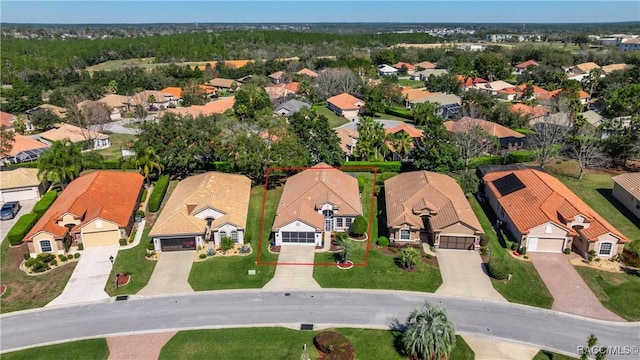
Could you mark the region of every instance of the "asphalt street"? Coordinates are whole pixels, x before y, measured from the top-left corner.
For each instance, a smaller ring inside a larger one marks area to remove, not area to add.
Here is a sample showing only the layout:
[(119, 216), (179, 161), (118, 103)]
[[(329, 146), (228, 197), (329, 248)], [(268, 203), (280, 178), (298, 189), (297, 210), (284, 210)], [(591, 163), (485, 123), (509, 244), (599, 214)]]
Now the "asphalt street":
[[(182, 330), (188, 329), (263, 326), (279, 326), (298, 327), (303, 323), (324, 326), (374, 328), (387, 329), (399, 320), (404, 321), (410, 312), (426, 300), (443, 305), (456, 325), (456, 332), (484, 335), (574, 354), (585, 342), (588, 334), (596, 334), (601, 345), (614, 346), (638, 346), (640, 342), (640, 323), (624, 323), (595, 320), (543, 309), (502, 302), (413, 292), (360, 290), (348, 289), (342, 290), (332, 289), (297, 292), (269, 291), (257, 289), (203, 292), (182, 295), (132, 298), (128, 300), (77, 306), (29, 310), (0, 316), (0, 352), (75, 339), (102, 337), (109, 335)], [(631, 357), (623, 355), (609, 355), (606, 359), (623, 359)], [(64, 331), (51, 331), (53, 324)]]

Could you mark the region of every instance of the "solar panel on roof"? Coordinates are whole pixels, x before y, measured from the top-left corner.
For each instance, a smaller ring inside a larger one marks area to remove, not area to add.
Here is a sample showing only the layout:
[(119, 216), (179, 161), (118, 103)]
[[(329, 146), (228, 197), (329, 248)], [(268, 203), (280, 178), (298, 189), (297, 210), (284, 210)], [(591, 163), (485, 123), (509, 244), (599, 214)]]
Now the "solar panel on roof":
[(496, 188), (501, 195), (501, 196), (505, 196), (522, 189), (526, 187), (521, 181), (515, 174), (511, 173), (492, 182)]

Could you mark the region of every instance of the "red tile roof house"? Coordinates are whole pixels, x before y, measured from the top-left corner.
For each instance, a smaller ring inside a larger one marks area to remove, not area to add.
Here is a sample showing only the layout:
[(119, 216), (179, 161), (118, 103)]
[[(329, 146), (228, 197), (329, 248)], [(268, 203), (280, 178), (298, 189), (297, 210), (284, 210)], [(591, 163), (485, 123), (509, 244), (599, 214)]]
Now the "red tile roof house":
[(539, 66), (539, 63), (534, 60), (528, 60), (526, 61), (518, 64), (514, 66), (516, 75), (517, 74), (521, 74), (526, 70), (531, 67)]
[(444, 125), (448, 132), (453, 135), (460, 132), (466, 132), (475, 126), (479, 126), (481, 128), (489, 135), (498, 139), (500, 142), (501, 149), (503, 149), (511, 151), (523, 148), (526, 144), (525, 135), (522, 134), (496, 123), (481, 119), (466, 117), (466, 116), (456, 121), (446, 121)]
[(571, 249), (586, 258), (592, 249), (600, 258), (607, 258), (622, 253), (624, 244), (630, 241), (585, 203), (556, 178), (542, 171), (531, 169), (490, 172), (483, 177), (485, 199), (489, 203), (499, 220), (504, 223), (507, 233), (529, 252), (546, 252), (559, 253), (567, 249)]
[(465, 79), (465, 76), (461, 75), (457, 75), (457, 78), (462, 87), (466, 90), (468, 90), (473, 87), (477, 84), (488, 83), (488, 81), (479, 77), (473, 78), (470, 77)]
[(393, 67), (399, 71), (401, 71), (403, 65), (404, 66), (405, 66), (407, 70), (407, 74), (411, 74), (415, 72), (417, 67), (409, 63), (403, 62), (399, 62), (393, 65)]
[(454, 179), (446, 175), (427, 171), (416, 171), (399, 174), (387, 180), (384, 185), (387, 220), (391, 242), (428, 242), (436, 248), (449, 249), (472, 249), (479, 244), (483, 230), (478, 220), (461, 188)]
[(6, 129), (4, 130), (13, 131), (13, 123), (16, 119), (17, 118), (15, 115), (8, 113), (0, 111), (0, 127)]
[(359, 117), (364, 111), (365, 102), (347, 93), (344, 93), (331, 97), (327, 99), (327, 107), (338, 115), (344, 117), (353, 121), (359, 118)]
[(276, 213), (272, 229), (276, 246), (289, 245), (323, 246), (323, 241), (328, 240), (333, 231), (348, 232), (355, 217), (362, 214), (362, 208), (357, 179), (343, 172), (324, 163), (320, 163), (288, 178), (285, 185)]
[(64, 254), (69, 247), (82, 243), (85, 248), (106, 245), (118, 245), (121, 238), (128, 238), (133, 224), (134, 214), (139, 205), (139, 199), (144, 179), (139, 173), (100, 170), (80, 177), (70, 183), (25, 237), (22, 241), (27, 243), (30, 255), (34, 257), (41, 253)]
[[(388, 135), (394, 135), (404, 133), (408, 134), (412, 138), (413, 142), (411, 148), (418, 146), (424, 137), (424, 135), (422, 131), (409, 124), (402, 123), (393, 127), (385, 129), (385, 133)], [(393, 146), (391, 141), (387, 141), (386, 145), (393, 154), (393, 161), (402, 161), (406, 160), (398, 154)]]

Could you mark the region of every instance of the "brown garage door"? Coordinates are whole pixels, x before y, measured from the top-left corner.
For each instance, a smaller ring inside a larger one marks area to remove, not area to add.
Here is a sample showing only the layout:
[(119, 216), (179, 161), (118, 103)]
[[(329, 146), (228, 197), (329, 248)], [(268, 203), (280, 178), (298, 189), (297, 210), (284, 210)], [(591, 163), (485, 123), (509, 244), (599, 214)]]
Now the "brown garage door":
[(474, 244), (474, 237), (452, 236), (440, 236), (440, 249), (463, 249), (465, 250), (472, 249)]
[(536, 251), (543, 252), (563, 252), (563, 246), (564, 240), (562, 239), (543, 238), (539, 238), (537, 247)]

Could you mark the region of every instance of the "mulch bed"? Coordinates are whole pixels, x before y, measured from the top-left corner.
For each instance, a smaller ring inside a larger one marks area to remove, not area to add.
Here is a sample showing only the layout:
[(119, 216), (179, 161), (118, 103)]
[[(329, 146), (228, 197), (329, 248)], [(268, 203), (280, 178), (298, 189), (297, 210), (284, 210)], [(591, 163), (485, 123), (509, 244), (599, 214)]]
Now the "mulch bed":
[(269, 251), (273, 253), (278, 253), (280, 252), (281, 246), (270, 246)]
[(338, 246), (340, 245), (331, 244), (329, 251), (330, 252), (338, 252), (342, 250), (342, 247)]
[(124, 286), (128, 284), (130, 280), (130, 275), (128, 274), (118, 274), (117, 279), (117, 283), (118, 287)]
[(7, 287), (6, 285), (0, 285), (0, 296), (4, 295), (5, 291), (6, 291)]

